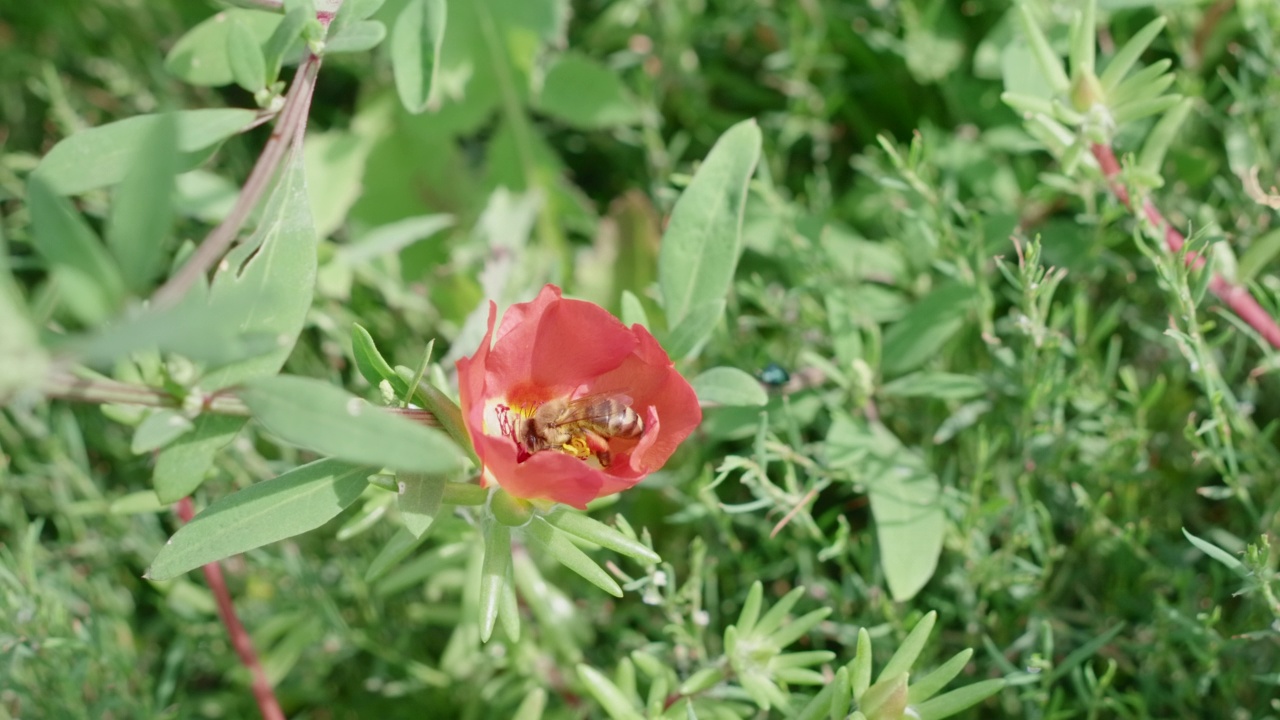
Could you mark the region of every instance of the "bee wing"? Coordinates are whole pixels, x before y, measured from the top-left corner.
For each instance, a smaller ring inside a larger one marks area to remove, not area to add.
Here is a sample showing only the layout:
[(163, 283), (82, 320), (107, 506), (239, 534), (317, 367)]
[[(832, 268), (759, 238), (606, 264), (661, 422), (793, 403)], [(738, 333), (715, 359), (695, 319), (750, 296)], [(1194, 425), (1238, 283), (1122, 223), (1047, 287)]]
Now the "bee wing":
[(573, 399), (569, 401), (564, 410), (550, 425), (559, 426), (573, 423), (590, 422), (607, 423), (608, 419), (617, 413), (619, 407), (630, 407), (633, 401), (630, 396), (619, 393), (597, 393)]

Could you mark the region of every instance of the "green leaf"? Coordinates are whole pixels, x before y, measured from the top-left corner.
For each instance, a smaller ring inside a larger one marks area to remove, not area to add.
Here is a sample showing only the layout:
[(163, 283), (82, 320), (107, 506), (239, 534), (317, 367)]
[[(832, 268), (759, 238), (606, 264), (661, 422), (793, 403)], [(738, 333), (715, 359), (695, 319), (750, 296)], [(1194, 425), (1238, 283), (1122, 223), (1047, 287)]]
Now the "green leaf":
[[(398, 397), (403, 395), (403, 390), (407, 389), (407, 383), (398, 376), (390, 365), (382, 356), (370, 334), (366, 329), (357, 323), (352, 324), (352, 340), (353, 356), (357, 369), (370, 384), (376, 387), (384, 380), (391, 383)], [(398, 388), (397, 383), (403, 386)]]
[[(276, 374), (292, 350), (311, 305), (316, 271), (316, 239), (310, 215), (300, 157), (297, 153), (286, 166), (261, 215), (259, 225), (252, 237), (229, 253), (209, 290), (209, 311), (233, 319), (240, 337), (268, 336), (277, 339), (271, 352), (220, 367), (201, 378), (200, 385), (206, 391), (219, 390), (252, 378)], [(163, 502), (174, 502), (199, 486), (217, 451), (235, 436), (245, 419), (205, 415), (196, 420), (196, 430), (159, 454), (153, 482)]]
[(511, 548), (510, 527), (498, 522), (487, 522), (485, 526), (484, 539), (484, 557), (481, 570), (478, 608), (481, 641), (486, 643), (491, 636), (499, 613), (499, 607), (511, 560)]
[(153, 483), (156, 493), (162, 502), (173, 503), (190, 494), (201, 484), (212, 465), (216, 454), (231, 441), (247, 421), (247, 418), (223, 415), (203, 414), (194, 420), (194, 429), (176, 440), (158, 454), (153, 476)]
[(127, 494), (112, 501), (107, 509), (109, 513), (115, 515), (122, 515), (141, 514), (161, 512), (167, 509), (167, 505), (160, 503), (155, 493), (151, 489)]
[(371, 16), (381, 8), (386, 0), (345, 0), (335, 16), (331, 25), (331, 31), (339, 31), (350, 23), (366, 19)]
[(881, 682), (899, 675), (911, 673), (913, 665), (918, 658), (936, 622), (937, 616), (936, 611), (931, 611), (919, 620), (908, 635), (899, 645), (897, 649), (877, 678), (877, 682)]
[(958, 284), (949, 284), (936, 289), (913, 306), (903, 318), (889, 327), (884, 336), (882, 363), (883, 372), (887, 375), (901, 374), (915, 369), (938, 354), (951, 337), (963, 327), (974, 293), (973, 288)]
[(439, 514), (441, 508), (447, 481), (445, 475), (432, 475), (417, 473), (399, 473), (398, 478), (399, 491), (398, 498), (398, 506), (403, 524), (415, 537), (420, 537), (426, 532)]
[(150, 452), (165, 446), (193, 428), (193, 423), (178, 410), (160, 409), (151, 413), (135, 428), (131, 444), (131, 451), (135, 454)]
[(419, 113), (438, 104), (439, 87), (437, 79), (446, 24), (446, 5), (444, 0), (410, 0), (397, 18), (391, 31), (390, 54), (395, 85), (402, 104), (411, 113)]
[(913, 707), (919, 720), (939, 720), (959, 713), (998, 693), (1006, 687), (1007, 683), (1004, 679), (993, 679), (979, 682), (951, 691)]
[(639, 298), (635, 294), (628, 290), (623, 290), (621, 297), (621, 314), (620, 318), (625, 325), (632, 327), (637, 324), (649, 328), (649, 321), (645, 309)]
[(386, 36), (387, 32), (386, 26), (381, 22), (374, 20), (362, 20), (348, 25), (332, 36), (325, 42), (324, 54), (365, 52), (379, 45)]
[(48, 265), (69, 310), (87, 325), (99, 324), (114, 314), (123, 304), (125, 289), (118, 267), (91, 229), (66, 199), (57, 196), (43, 178), (34, 174), (28, 180), (28, 206), (31, 216), (31, 232), (34, 248)]
[(243, 21), (233, 20), (230, 24), (227, 37), (227, 54), (232, 76), (236, 84), (250, 93), (255, 93), (265, 88), (267, 80), (267, 67), (261, 41), (255, 37), (253, 33)]
[(428, 531), (416, 537), (406, 528), (401, 526), (370, 564), (365, 575), (365, 582), (372, 582), (381, 578), (392, 568), (406, 558), (431, 535)]
[(570, 534), (645, 563), (654, 564), (661, 562), (661, 558), (651, 549), (642, 543), (605, 524), (579, 512), (562, 507), (545, 516), (546, 521), (555, 527)]
[(580, 53), (569, 51), (559, 55), (547, 71), (536, 105), (538, 109), (577, 128), (589, 130), (636, 124), (641, 120), (640, 107), (621, 80), (617, 72), (610, 70), (591, 58)]
[[(302, 29), (314, 16), (303, 9), (294, 9), (287, 12), (266, 40), (261, 46), (266, 72), (266, 77), (269, 83), (275, 82), (278, 78), (285, 55), (301, 38)], [(354, 3), (344, 2), (342, 11)]]
[(1126, 43), (1112, 58), (1100, 76), (1100, 83), (1105, 91), (1110, 95), (1122, 81), (1134, 64), (1167, 23), (1166, 18), (1160, 16), (1148, 23)]
[(876, 532), (881, 554), (881, 561), (891, 596), (897, 601), (909, 600), (927, 583), (935, 571), (942, 546), (945, 519), (941, 506), (941, 487), (936, 477), (918, 468), (904, 467), (887, 468), (883, 475), (869, 486), (870, 507), (876, 522)]
[(1240, 258), (1236, 270), (1238, 282), (1243, 284), (1249, 282), (1280, 253), (1280, 229), (1274, 229), (1269, 232), (1253, 240)]
[(854, 698), (860, 698), (870, 686), (872, 673), (872, 649), (870, 635), (865, 627), (859, 628), (854, 660), (849, 663), (851, 689)]
[(1074, 17), (1068, 55), (1073, 79), (1095, 74), (1096, 49), (1096, 0), (1085, 0), (1080, 6), (1078, 13)]
[(0, 405), (5, 405), (15, 393), (39, 387), (45, 376), (49, 361), (48, 354), (40, 343), (38, 334), (7, 265), (8, 252), (0, 233), (0, 328), (4, 328), (4, 332), (0, 332)]
[(929, 397), (947, 400), (961, 400), (984, 394), (987, 390), (986, 383), (981, 379), (973, 376), (941, 372), (917, 372), (896, 379), (884, 385), (880, 391), (881, 395), (893, 397)]
[(247, 28), (252, 38), (260, 47), (267, 42), (283, 19), (282, 15), (272, 12), (236, 8), (221, 12), (197, 25), (180, 38), (166, 57), (165, 66), (170, 73), (188, 83), (200, 86), (218, 86), (231, 84), (234, 80), (229, 53), (229, 37), (235, 24), (239, 23)]
[(701, 404), (706, 405), (739, 406), (762, 406), (768, 403), (768, 394), (759, 381), (749, 374), (739, 369), (731, 367), (716, 367), (705, 371), (694, 378), (691, 383)]
[(1070, 87), (1070, 82), (1057, 55), (1053, 50), (1036, 21), (1031, 15), (1030, 9), (1027, 3), (1018, 3), (1016, 10), (1017, 19), (1043, 77), (1053, 94), (1058, 95), (1066, 93)]
[(764, 614), (754, 628), (752, 634), (761, 637), (771, 635), (780, 628), (787, 615), (803, 595), (805, 590), (802, 586), (794, 588), (785, 595)]
[(741, 634), (748, 635), (753, 633), (761, 609), (763, 597), (763, 583), (759, 580), (755, 580), (750, 588), (735, 626)]
[(722, 298), (717, 298), (698, 305), (691, 310), (678, 327), (668, 333), (663, 344), (669, 355), (675, 359), (689, 358), (697, 354), (713, 332), (723, 314), (727, 302)]
[(622, 597), (623, 593), (616, 581), (570, 540), (541, 517), (534, 517), (532, 521), (522, 529), (524, 535), (543, 551), (568, 568), (607, 592), (616, 597)]
[(274, 434), (293, 445), (359, 463), (389, 467), (400, 470), (443, 475), (457, 472), (462, 466), (463, 455), (449, 438), (440, 432), (386, 412), (326, 382), (309, 378), (282, 375), (255, 379), (243, 384), (239, 394), (256, 419)]
[(136, 295), (143, 295), (150, 291), (153, 282), (164, 269), (168, 257), (163, 246), (171, 231), (174, 214), (172, 192), (180, 162), (177, 146), (177, 124), (172, 115), (157, 115), (151, 121), (150, 141), (139, 148), (139, 153), (116, 190), (105, 232), (106, 244), (118, 262), (126, 286)]
[(547, 691), (540, 687), (535, 687), (530, 690), (513, 715), (511, 720), (541, 720), (544, 712), (547, 699)]
[(694, 309), (724, 300), (730, 288), (742, 245), (742, 229), (748, 186), (760, 157), (762, 140), (759, 128), (753, 119), (734, 125), (720, 137), (675, 205), (662, 241), (659, 256), (658, 275), (668, 327), (678, 328)]
[(408, 218), (380, 226), (361, 236), (358, 240), (341, 246), (336, 256), (347, 264), (356, 264), (395, 254), (406, 248), (456, 224), (453, 216), (445, 214), (432, 214)]
[(642, 715), (637, 712), (633, 703), (622, 690), (607, 677), (596, 670), (584, 664), (579, 664), (576, 668), (579, 679), (591, 695), (602, 707), (612, 720), (644, 720)]
[(1184, 98), (1161, 118), (1147, 135), (1139, 155), (1138, 166), (1154, 175), (1160, 174), (1166, 154), (1192, 107), (1194, 101), (1190, 98)]
[(177, 353), (212, 368), (279, 350), (280, 339), (264, 333), (241, 333), (240, 319), (254, 310), (253, 298), (240, 298), (216, 308), (210, 306), (205, 288), (197, 285), (176, 306), (160, 309), (148, 308), (140, 312), (127, 314), (86, 335), (70, 337), (53, 345), (58, 351), (76, 356), (84, 363), (95, 366), (107, 366), (131, 353), (142, 351), (160, 351)]
[[(413, 395), (414, 401), (424, 408), (431, 412), (444, 431), (475, 465), (480, 466), (459, 406), (450, 398), (428, 381), (419, 379)], [(403, 398), (406, 394), (400, 385), (407, 387), (407, 382), (412, 379), (413, 373), (399, 367), (396, 371), (399, 384), (392, 381), (392, 386), (397, 389), (397, 395)]]
[(147, 571), (147, 577), (154, 580), (171, 579), (200, 566), (317, 528), (337, 515), (359, 497), (367, 483), (367, 479), (376, 469), (330, 459), (323, 459), (292, 470), (273, 479), (257, 483), (223, 498), (214, 503), (171, 537)]
[[(64, 195), (77, 194), (120, 182), (134, 165), (155, 132), (155, 115), (140, 115), (78, 132), (57, 143), (42, 159), (32, 175), (43, 180), (54, 192)], [(200, 109), (170, 113), (177, 123), (177, 148), (180, 153), (197, 154), (196, 158), (184, 157), (178, 166), (187, 171), (205, 156), (199, 152), (243, 130), (255, 120), (257, 111), (241, 109)]]
[(967, 649), (958, 653), (945, 663), (927, 675), (914, 681), (911, 685), (909, 691), (909, 703), (915, 705), (929, 699), (944, 687), (960, 673), (973, 655), (973, 649)]

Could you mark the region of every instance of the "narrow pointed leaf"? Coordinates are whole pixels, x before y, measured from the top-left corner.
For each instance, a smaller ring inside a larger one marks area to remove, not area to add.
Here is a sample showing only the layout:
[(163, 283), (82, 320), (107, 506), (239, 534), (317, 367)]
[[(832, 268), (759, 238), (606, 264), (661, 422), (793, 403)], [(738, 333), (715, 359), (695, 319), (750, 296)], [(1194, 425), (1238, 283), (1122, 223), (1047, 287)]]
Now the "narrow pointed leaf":
[(668, 327), (677, 329), (695, 308), (726, 299), (733, 278), (742, 244), (742, 227), (749, 183), (760, 157), (762, 141), (760, 129), (753, 119), (736, 124), (720, 137), (675, 205), (662, 240), (658, 261), (658, 275)]
[(754, 633), (756, 623), (758, 619), (763, 600), (763, 584), (759, 579), (752, 584), (737, 621), (735, 625), (739, 632), (746, 634)]
[(447, 11), (444, 0), (410, 0), (395, 21), (391, 31), (390, 49), (393, 75), (397, 92), (404, 107), (412, 113), (419, 113), (434, 105), (439, 92), (437, 77), (446, 26)]
[(932, 697), (944, 687), (960, 673), (973, 654), (973, 649), (967, 649), (958, 653), (945, 663), (927, 675), (918, 679), (911, 684), (909, 692), (909, 702), (914, 705), (927, 700)]
[(1109, 93), (1115, 89), (1128, 73), (1140, 56), (1164, 27), (1167, 21), (1164, 17), (1160, 16), (1150, 22), (1131, 38), (1112, 58), (1100, 76), (1100, 82), (1103, 88)]
[(365, 582), (372, 582), (381, 578), (390, 570), (406, 558), (429, 537), (431, 533), (425, 533), (416, 537), (406, 528), (400, 527), (370, 564), (365, 575)]
[(357, 323), (353, 323), (352, 328), (352, 340), (353, 356), (357, 369), (370, 384), (377, 387), (381, 381), (385, 380), (391, 384), (396, 393), (397, 397), (403, 396), (403, 390), (407, 388), (407, 383), (397, 375), (392, 367), (382, 356), (369, 332)]
[(662, 344), (672, 358), (683, 359), (694, 356), (707, 341), (722, 317), (726, 303), (723, 298), (718, 298), (700, 304), (694, 307), (677, 327), (667, 334)]
[(66, 199), (57, 196), (44, 176), (34, 174), (29, 178), (27, 200), (31, 218), (31, 234), (35, 250), (44, 260), (58, 282), (60, 292), (70, 311), (86, 324), (98, 324), (110, 317), (123, 303), (125, 288), (118, 266), (100, 242), (95, 233)]
[(255, 93), (264, 88), (266, 84), (266, 62), (261, 44), (245, 23), (233, 20), (227, 36), (227, 54), (232, 76), (236, 84), (250, 93)]
[(1001, 691), (1008, 683), (1003, 679), (994, 679), (975, 683), (934, 698), (914, 707), (916, 715), (920, 720), (939, 720), (956, 714), (977, 704)]
[(581, 513), (565, 508), (561, 508), (545, 516), (546, 521), (560, 530), (632, 558), (651, 564), (661, 563), (661, 558), (651, 549), (642, 543), (629, 537), (609, 526)]
[(760, 620), (752, 633), (759, 636), (767, 636), (772, 634), (780, 627), (788, 614), (804, 593), (805, 587), (795, 587), (769, 609)]
[(325, 42), (325, 54), (365, 52), (379, 45), (386, 36), (387, 32), (386, 26), (381, 22), (373, 20), (362, 20), (351, 24), (343, 28)]
[(580, 680), (589, 692), (602, 707), (612, 720), (643, 720), (643, 716), (636, 710), (631, 700), (607, 677), (596, 670), (584, 664), (579, 664), (576, 669)]
[(691, 383), (701, 404), (705, 405), (733, 406), (744, 407), (765, 405), (768, 401), (768, 394), (758, 380), (749, 374), (737, 368), (729, 367), (716, 367), (705, 371), (692, 379)]
[(400, 490), (398, 496), (398, 507), (403, 525), (416, 537), (423, 535), (429, 528), (441, 511), (445, 487), (448, 483), (444, 475), (406, 473), (399, 473), (398, 482)]
[(386, 412), (324, 381), (294, 376), (274, 376), (250, 381), (242, 386), (239, 395), (257, 420), (273, 433), (291, 444), (325, 454), (364, 464), (380, 465), (396, 469), (444, 476), (462, 468), (463, 456), (454, 443), (443, 433)]
[(871, 684), (872, 668), (872, 651), (870, 635), (864, 626), (859, 629), (855, 657), (853, 661), (849, 664), (851, 685), (854, 698), (861, 698), (863, 694)]
[(153, 473), (153, 485), (158, 496), (162, 502), (171, 503), (187, 496), (199, 486), (212, 466), (216, 454), (231, 441), (247, 421), (245, 417), (209, 414), (202, 414), (193, 421), (194, 429), (164, 448), (158, 455)]
[(511, 547), (510, 530), (507, 526), (497, 522), (488, 522), (485, 527), (484, 540), (484, 558), (481, 569), (478, 610), (481, 641), (487, 642), (491, 636), (499, 614), (499, 607), (511, 560)]
[(601, 589), (617, 597), (623, 597), (622, 590), (615, 580), (579, 548), (566, 536), (540, 517), (535, 517), (523, 530), (525, 535), (545, 552), (569, 569), (580, 575)]
[(1242, 576), (1247, 576), (1249, 573), (1240, 560), (1229, 552), (1206, 540), (1194, 535), (1182, 528), (1183, 535), (1196, 547), (1210, 557)]
[(1027, 3), (1019, 3), (1016, 13), (1019, 24), (1036, 60), (1042, 75), (1055, 95), (1067, 92), (1071, 85), (1058, 56), (1053, 50), (1038, 24), (1032, 16)]
[[(41, 178), (54, 192), (64, 195), (77, 194), (114, 184), (122, 180), (133, 165), (143, 147), (150, 142), (155, 115), (140, 115), (78, 132), (60, 141), (42, 159), (33, 174)], [(257, 111), (241, 109), (202, 109), (181, 111), (172, 114), (177, 124), (177, 147), (180, 153), (194, 154), (239, 132), (253, 122), (257, 115)], [(193, 167), (189, 160), (180, 164), (182, 169)]]
[(105, 233), (106, 244), (118, 262), (125, 283), (135, 295), (144, 295), (165, 266), (168, 258), (163, 246), (170, 233), (174, 214), (172, 192), (180, 162), (177, 143), (177, 120), (171, 115), (157, 115), (151, 121), (150, 141), (143, 145), (116, 191)]
[(897, 650), (885, 666), (878, 677), (878, 681), (882, 682), (889, 678), (909, 672), (926, 643), (936, 621), (937, 615), (936, 611), (932, 611), (920, 619), (912, 630), (899, 646)]
[(203, 565), (311, 530), (330, 520), (358, 498), (375, 468), (324, 458), (269, 480), (260, 482), (218, 500), (175, 533), (158, 555), (146, 575), (155, 580), (169, 579)]
[(1184, 98), (1164, 115), (1149, 132), (1140, 152), (1138, 162), (1139, 167), (1155, 175), (1159, 175), (1168, 150), (1190, 112), (1194, 101), (1190, 98)]
[(623, 290), (621, 297), (621, 319), (626, 326), (631, 327), (638, 324), (648, 328), (650, 327), (649, 321), (646, 310), (640, 300), (635, 294), (628, 290)]

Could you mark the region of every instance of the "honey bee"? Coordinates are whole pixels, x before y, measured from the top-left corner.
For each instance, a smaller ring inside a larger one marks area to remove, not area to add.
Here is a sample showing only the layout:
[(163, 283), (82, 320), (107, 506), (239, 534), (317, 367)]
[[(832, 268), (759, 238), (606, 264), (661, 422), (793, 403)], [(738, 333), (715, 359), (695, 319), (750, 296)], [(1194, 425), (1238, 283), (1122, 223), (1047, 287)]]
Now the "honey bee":
[(574, 399), (560, 398), (543, 403), (527, 418), (514, 422), (514, 439), (520, 451), (520, 461), (541, 450), (557, 450), (584, 460), (594, 455), (602, 467), (608, 467), (611, 459), (608, 443), (609, 438), (630, 439), (639, 438), (645, 430), (643, 418), (631, 407), (632, 398), (621, 394), (596, 394)]

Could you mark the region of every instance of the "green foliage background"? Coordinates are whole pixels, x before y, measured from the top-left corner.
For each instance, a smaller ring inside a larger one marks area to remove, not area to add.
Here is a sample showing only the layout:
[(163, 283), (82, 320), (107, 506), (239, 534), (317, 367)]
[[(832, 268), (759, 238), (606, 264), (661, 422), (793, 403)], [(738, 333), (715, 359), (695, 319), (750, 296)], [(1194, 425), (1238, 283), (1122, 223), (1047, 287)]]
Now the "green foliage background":
[[(616, 561), (630, 592), (615, 601), (562, 567), (516, 549), (522, 637), (479, 643), (475, 613), (480, 537), (462, 517), (443, 518), (410, 557), (372, 580), (368, 569), (399, 527), (388, 494), (375, 487), (326, 527), (225, 562), (237, 606), (290, 717), (509, 717), (545, 702), (544, 718), (605, 717), (576, 666), (582, 662), (623, 685), (646, 654), (668, 661), (682, 679), (724, 654), (722, 637), (759, 579), (769, 604), (804, 585), (797, 611), (832, 610), (791, 649), (834, 651), (837, 665), (852, 661), (860, 628), (886, 658), (924, 615), (937, 611), (937, 631), (916, 666), (920, 672), (975, 647), (957, 683), (1007, 677), (1010, 685), (966, 717), (1280, 717), (1274, 560), (1267, 552), (1280, 508), (1276, 353), (1204, 293), (1206, 277), (1156, 248), (1097, 175), (1056, 162), (1001, 100), (1018, 36), (1011, 4), (1000, 0), (872, 2), (478, 0), (452, 6), (438, 74), (439, 110), (406, 112), (389, 64), (395, 33), (373, 50), (326, 56), (309, 122), (304, 168), (318, 238), (315, 297), (284, 371), (379, 397), (352, 365), (351, 324), (364, 325), (391, 363), (417, 368), (429, 340), (444, 372), (478, 343), (477, 305), (527, 300), (547, 281), (632, 319), (643, 313), (665, 339), (658, 260), (664, 220), (698, 164), (731, 126), (754, 117), (764, 140), (722, 321), (680, 359), (687, 376), (724, 365), (755, 373), (776, 362), (793, 378), (763, 406), (709, 408), (701, 429), (662, 472), (591, 511), (648, 532), (664, 566)], [(153, 453), (136, 451), (136, 410), (43, 400), (33, 388), (0, 410), (0, 717), (253, 717), (253, 697), (199, 572), (161, 583), (141, 579), (177, 522), (151, 495)], [(255, 106), (244, 88), (183, 84), (165, 66), (165, 52), (217, 9), (209, 3), (51, 0), (5, 11), (0, 24), (0, 207), (13, 285), (47, 345), (88, 324), (51, 278), (32, 231), (26, 177), (55, 142), (79, 130), (150, 111)], [(1142, 62), (1168, 59), (1193, 109), (1168, 151), (1153, 201), (1277, 316), (1276, 213), (1248, 196), (1242, 181), (1255, 166), (1267, 187), (1280, 157), (1280, 6), (1272, 2), (1159, 2), (1101, 1), (1101, 59), (1158, 15), (1169, 22)], [(198, 171), (179, 177), (162, 268), (221, 217), (270, 131), (263, 126), (228, 140)], [(199, 506), (315, 458), (251, 423), (223, 453), (196, 497)], [(1070, 2), (1029, 2), (1064, 55)], [(112, 195), (94, 190), (76, 202), (95, 230), (108, 226)], [(1156, 118), (1121, 126), (1116, 151), (1137, 152)], [(728, 690), (729, 716), (771, 716)], [(388, 0), (373, 17), (393, 27), (406, 2)]]

